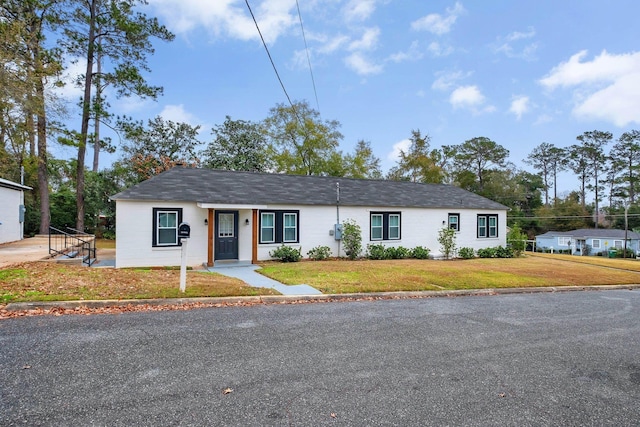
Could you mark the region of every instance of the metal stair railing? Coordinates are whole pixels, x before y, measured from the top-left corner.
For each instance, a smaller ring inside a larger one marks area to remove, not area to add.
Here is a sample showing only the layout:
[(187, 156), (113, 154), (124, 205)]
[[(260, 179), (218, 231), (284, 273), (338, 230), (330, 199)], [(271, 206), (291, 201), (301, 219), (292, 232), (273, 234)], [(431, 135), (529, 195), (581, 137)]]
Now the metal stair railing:
[(51, 256), (64, 255), (70, 258), (74, 258), (81, 256), (82, 263), (91, 266), (96, 260), (95, 235), (87, 233), (68, 227), (63, 230), (49, 226), (49, 253)]

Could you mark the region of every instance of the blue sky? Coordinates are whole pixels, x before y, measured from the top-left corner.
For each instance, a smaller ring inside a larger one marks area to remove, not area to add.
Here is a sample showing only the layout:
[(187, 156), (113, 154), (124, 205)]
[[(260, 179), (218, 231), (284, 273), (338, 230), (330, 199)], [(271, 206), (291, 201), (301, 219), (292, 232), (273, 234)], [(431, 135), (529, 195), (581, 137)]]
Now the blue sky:
[[(623, 131), (640, 128), (640, 28), (636, 23), (640, 12), (640, 2), (628, 0), (533, 1), (491, 0), (480, 1), (346, 0), (298, 0), (303, 21), (318, 99), (316, 103), (295, 0), (249, 0), (289, 96), (294, 100), (307, 100), (326, 119), (337, 119), (342, 125), (342, 150), (350, 153), (358, 140), (369, 140), (385, 171), (393, 165), (399, 148), (405, 147), (412, 128), (430, 135), (433, 147), (456, 144), (478, 136), (486, 136), (510, 150), (510, 161), (523, 168), (522, 160), (536, 146), (545, 141), (564, 148), (576, 142), (576, 136), (590, 130), (609, 130), (617, 138)], [(150, 60), (151, 73), (147, 77), (152, 84), (164, 86), (164, 95), (157, 102), (111, 99), (112, 112), (145, 119), (160, 115), (167, 119), (203, 125), (202, 139), (209, 142), (211, 126), (222, 123), (227, 114), (234, 119), (261, 121), (276, 103), (287, 102), (260, 40), (244, 0), (150, 0), (145, 12), (156, 17), (177, 35), (174, 43), (156, 43), (156, 53)], [(567, 175), (559, 188), (576, 189), (577, 179)]]

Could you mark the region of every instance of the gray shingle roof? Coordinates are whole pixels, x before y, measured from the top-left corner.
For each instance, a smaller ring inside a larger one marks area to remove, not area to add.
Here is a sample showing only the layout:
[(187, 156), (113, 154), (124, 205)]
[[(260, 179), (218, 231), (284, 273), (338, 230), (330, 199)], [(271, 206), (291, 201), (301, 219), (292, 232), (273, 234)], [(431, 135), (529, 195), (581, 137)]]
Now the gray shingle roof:
[[(598, 229), (579, 229), (563, 232), (553, 231), (549, 231), (536, 237), (548, 237), (569, 236), (580, 239), (593, 238), (607, 238), (624, 239), (625, 231), (618, 229), (604, 229), (600, 228)], [(640, 234), (632, 231), (627, 231), (627, 239), (640, 239)]]
[(115, 200), (137, 200), (182, 201), (218, 204), (240, 204), (263, 205), (267, 204), (336, 205), (336, 183), (340, 183), (340, 204), (346, 206), (449, 208), (496, 209), (500, 210), (509, 209), (503, 205), (455, 186), (440, 184), (426, 184), (381, 180), (369, 180), (314, 176), (290, 175), (174, 167), (174, 168), (110, 197)]

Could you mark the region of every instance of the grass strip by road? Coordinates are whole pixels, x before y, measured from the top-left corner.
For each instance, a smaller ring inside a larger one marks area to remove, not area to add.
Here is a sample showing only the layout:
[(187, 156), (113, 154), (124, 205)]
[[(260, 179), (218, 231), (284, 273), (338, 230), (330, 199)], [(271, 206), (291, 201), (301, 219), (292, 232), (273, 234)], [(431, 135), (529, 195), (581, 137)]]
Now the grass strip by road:
[(270, 289), (250, 287), (240, 280), (213, 273), (194, 271), (188, 271), (186, 293), (179, 292), (179, 270), (153, 269), (125, 269), (91, 268), (47, 262), (31, 262), (10, 266), (0, 270), (0, 303), (42, 301), (83, 300), (169, 298), (273, 295), (278, 293)]
[(597, 265), (577, 264), (560, 259), (530, 256), (508, 259), (483, 259), (442, 261), (430, 260), (389, 260), (381, 261), (361, 260), (357, 261), (335, 260), (315, 262), (281, 263), (270, 262), (262, 264), (262, 274), (287, 284), (308, 284), (325, 293), (383, 292), (437, 290), (572, 286), (609, 285), (618, 284), (640, 284), (640, 273), (635, 271), (613, 270)]
[[(484, 259), (443, 261), (423, 260), (350, 261), (346, 260), (306, 261), (295, 263), (263, 262), (261, 273), (288, 285), (309, 284), (324, 293), (353, 293), (510, 288), (636, 284), (640, 283), (640, 261), (630, 260), (536, 254), (514, 259)], [(179, 269), (100, 269), (44, 262), (34, 262), (14, 265), (0, 270), (0, 303), (41, 301), (202, 297), (247, 296), (278, 294), (274, 290), (250, 287), (240, 280), (213, 273), (188, 271), (187, 288), (184, 294), (179, 292)]]

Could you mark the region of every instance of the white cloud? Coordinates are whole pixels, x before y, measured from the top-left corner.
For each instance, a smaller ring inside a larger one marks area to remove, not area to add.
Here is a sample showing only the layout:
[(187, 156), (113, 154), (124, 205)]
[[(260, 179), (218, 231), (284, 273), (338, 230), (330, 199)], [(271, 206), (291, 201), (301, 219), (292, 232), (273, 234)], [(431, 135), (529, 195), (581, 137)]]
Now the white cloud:
[(322, 46), (318, 48), (318, 52), (324, 54), (330, 54), (334, 52), (344, 46), (349, 41), (349, 37), (343, 35), (339, 35), (326, 41)]
[(365, 30), (362, 36), (359, 40), (352, 41), (349, 45), (349, 50), (354, 51), (370, 50), (374, 50), (377, 46), (380, 33), (380, 29), (377, 27), (373, 27), (365, 29)]
[(640, 124), (640, 69), (638, 72), (625, 75), (616, 80), (613, 84), (588, 96), (583, 102), (576, 106), (573, 112), (577, 117), (597, 119), (602, 119), (612, 123), (619, 127), (623, 127), (631, 123)]
[(57, 86), (50, 88), (51, 92), (56, 96), (68, 101), (76, 102), (82, 98), (84, 94), (83, 86), (77, 84), (78, 79), (86, 73), (86, 60), (78, 59), (71, 62), (67, 63), (63, 74), (61, 80), (65, 84), (62, 86)]
[(445, 91), (456, 85), (458, 81), (459, 81), (471, 75), (471, 73), (464, 73), (460, 71), (456, 71), (452, 72), (439, 72), (435, 74), (439, 76), (432, 84), (432, 89), (437, 90)]
[(401, 51), (391, 55), (387, 59), (387, 60), (398, 63), (408, 61), (413, 61), (421, 59), (423, 56), (422, 52), (420, 51), (419, 42), (414, 40), (407, 51)]
[(393, 161), (397, 161), (400, 157), (400, 151), (407, 153), (411, 145), (411, 141), (408, 139), (404, 139), (392, 145), (392, 150), (387, 155), (387, 159)]
[(528, 31), (526, 32), (520, 32), (516, 31), (511, 33), (506, 36), (506, 40), (511, 41), (516, 41), (522, 39), (528, 39), (533, 37), (536, 35), (536, 31), (533, 27), (529, 27)]
[(159, 114), (164, 120), (172, 121), (178, 123), (186, 123), (193, 126), (201, 124), (200, 123), (197, 117), (189, 112), (185, 109), (183, 103), (178, 105), (166, 105), (163, 109)]
[(359, 52), (355, 52), (345, 58), (345, 62), (347, 66), (360, 75), (368, 75), (380, 73), (383, 69), (382, 65), (378, 65), (373, 63), (363, 55)]
[(528, 112), (530, 108), (530, 100), (528, 96), (515, 96), (512, 100), (509, 112), (513, 113), (519, 121), (521, 119), (522, 115)]
[(456, 2), (453, 8), (446, 8), (446, 17), (437, 13), (430, 14), (420, 18), (411, 24), (412, 29), (419, 31), (425, 30), (437, 35), (442, 35), (451, 31), (451, 28), (459, 16), (466, 12), (466, 11), (460, 2)]
[(574, 104), (573, 114), (579, 118), (604, 120), (621, 127), (625, 126), (631, 123), (640, 123), (640, 52), (635, 52), (616, 55), (603, 51), (591, 61), (583, 61), (587, 55), (587, 51), (582, 51), (570, 57), (568, 61), (562, 63), (552, 69), (539, 83), (550, 90), (558, 88), (573, 88)]
[[(225, 36), (242, 40), (259, 40), (259, 35), (252, 19), (245, 5), (235, 0), (217, 0), (213, 1), (191, 0), (150, 0), (149, 3), (156, 9), (157, 13), (171, 30), (178, 34), (186, 34), (198, 28), (203, 28), (215, 37)], [(295, 0), (264, 0), (259, 5), (252, 8), (261, 31), (267, 43), (273, 43), (281, 35), (297, 23), (297, 17), (295, 13)]]
[(453, 48), (450, 46), (446, 46), (439, 43), (440, 42), (432, 41), (428, 46), (428, 51), (435, 57), (442, 57), (447, 56), (453, 53)]
[(524, 44), (520, 41), (532, 39), (536, 34), (534, 27), (529, 27), (528, 31), (524, 32), (515, 31), (504, 37), (498, 37), (497, 41), (493, 45), (494, 53), (502, 53), (510, 58), (520, 58), (528, 61), (532, 61), (536, 59), (536, 53), (538, 46), (537, 41), (522, 45)]
[(540, 125), (551, 122), (553, 121), (553, 117), (547, 114), (541, 114), (536, 120), (534, 123), (534, 125)]
[(367, 19), (372, 15), (375, 10), (375, 0), (350, 0), (344, 8), (343, 10), (344, 16), (346, 21), (363, 21)]
[(489, 105), (485, 106), (486, 99), (477, 86), (473, 85), (468, 86), (460, 86), (453, 91), (450, 96), (449, 101), (455, 109), (468, 109), (475, 114), (486, 113), (495, 111), (495, 107)]

